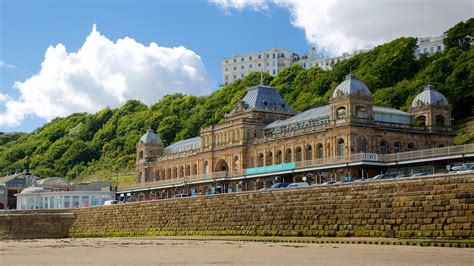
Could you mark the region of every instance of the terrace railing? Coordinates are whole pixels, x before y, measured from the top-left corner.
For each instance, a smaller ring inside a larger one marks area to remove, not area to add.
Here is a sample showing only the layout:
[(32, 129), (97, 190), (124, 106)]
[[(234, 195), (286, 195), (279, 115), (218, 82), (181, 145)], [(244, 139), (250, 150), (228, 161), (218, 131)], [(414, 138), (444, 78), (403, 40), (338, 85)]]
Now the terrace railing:
[[(295, 162), (295, 169), (301, 169), (322, 166), (329, 166), (338, 164), (359, 162), (366, 161), (370, 161), (386, 163), (404, 161), (441, 157), (445, 156), (466, 154), (470, 153), (474, 153), (474, 144), (467, 144), (463, 145), (451, 146), (444, 147), (395, 153), (389, 154), (360, 153), (343, 156), (338, 156), (318, 159)], [(231, 177), (243, 176), (245, 171), (234, 171), (231, 173), (225, 171), (221, 172), (216, 172), (205, 174), (188, 176), (143, 183), (129, 186), (119, 187), (119, 190), (138, 189), (152, 187), (156, 187), (168, 185), (179, 185), (202, 180), (214, 180)]]

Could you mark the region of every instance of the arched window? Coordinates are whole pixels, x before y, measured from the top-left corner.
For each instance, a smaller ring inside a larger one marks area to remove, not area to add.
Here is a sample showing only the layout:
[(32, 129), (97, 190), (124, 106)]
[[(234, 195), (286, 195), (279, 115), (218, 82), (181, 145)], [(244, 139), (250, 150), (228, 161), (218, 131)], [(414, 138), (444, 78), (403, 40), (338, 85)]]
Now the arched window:
[(191, 174), (191, 169), (190, 165), (187, 165), (185, 171), (185, 176), (190, 176)]
[(292, 161), (292, 152), (290, 148), (289, 147), (286, 151), (285, 158), (285, 162), (288, 163)]
[(168, 168), (167, 173), (166, 179), (171, 179), (172, 177), (172, 172), (171, 168)]
[(191, 175), (192, 174), (193, 175), (197, 175), (197, 164), (193, 164), (192, 169)]
[(267, 154), (267, 165), (272, 165), (273, 163), (273, 154), (270, 150)]
[(445, 125), (445, 120), (443, 116), (441, 115), (436, 115), (435, 120), (436, 126), (439, 127), (444, 127)]
[(139, 151), (139, 159), (143, 159), (143, 151)]
[(381, 141), (380, 146), (380, 153), (383, 154), (387, 154), (388, 152), (388, 146), (386, 142), (385, 141)]
[(209, 165), (208, 161), (205, 161), (204, 164), (204, 173), (207, 174), (209, 173)]
[(322, 144), (320, 143), (318, 144), (317, 145), (317, 157), (318, 159), (322, 159), (324, 154), (324, 149)]
[(312, 160), (312, 147), (311, 145), (307, 145), (306, 148), (306, 160)]
[(184, 167), (182, 166), (180, 166), (179, 171), (179, 176), (180, 178), (184, 176)]
[(419, 115), (416, 119), (416, 125), (419, 126), (425, 126), (426, 124), (426, 117), (422, 115), (420, 117)]
[(302, 161), (302, 151), (301, 147), (297, 147), (296, 150), (296, 161)]
[(361, 137), (360, 139), (359, 137), (358, 144), (358, 151), (360, 152), (364, 152), (364, 154), (367, 150), (367, 143), (365, 139), (366, 138)]
[(409, 143), (407, 147), (408, 152), (409, 151), (413, 151), (415, 148), (413, 143)]
[(401, 144), (398, 142), (397, 141), (394, 145), (394, 152), (397, 153), (401, 152), (402, 148)]
[(346, 111), (345, 107), (341, 107), (337, 109), (336, 114), (336, 119), (344, 119), (346, 115)]
[(277, 151), (276, 160), (276, 164), (281, 164), (283, 162), (283, 158), (282, 151), (280, 150)]
[(344, 141), (345, 140), (341, 138), (341, 139), (338, 140), (337, 151), (337, 156), (344, 156), (345, 145)]
[(367, 118), (367, 112), (365, 108), (361, 106), (358, 106), (356, 109), (356, 117), (361, 118)]
[(264, 157), (263, 153), (260, 153), (258, 156), (258, 166), (264, 166)]
[(173, 179), (177, 178), (177, 169), (175, 166), (173, 169), (172, 178), (175, 178)]

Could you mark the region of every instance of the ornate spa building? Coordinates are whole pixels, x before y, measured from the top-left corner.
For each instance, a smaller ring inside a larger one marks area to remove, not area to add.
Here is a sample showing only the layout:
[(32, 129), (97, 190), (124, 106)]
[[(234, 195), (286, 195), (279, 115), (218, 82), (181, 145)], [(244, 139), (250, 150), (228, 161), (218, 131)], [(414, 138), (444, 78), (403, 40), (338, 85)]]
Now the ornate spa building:
[[(348, 176), (355, 178), (375, 176), (378, 169), (369, 165), (351, 165), (347, 163), (361, 157), (382, 156), (390, 154), (451, 145), (453, 134), (451, 128), (451, 108), (446, 98), (431, 85), (427, 85), (421, 93), (414, 99), (408, 112), (374, 105), (370, 89), (353, 75), (348, 75), (345, 80), (336, 87), (328, 105), (317, 107), (298, 113), (271, 87), (260, 85), (250, 88), (244, 97), (236, 103), (232, 111), (225, 115), (225, 122), (200, 129), (200, 136), (180, 141), (165, 147), (158, 136), (150, 129), (139, 140), (137, 147), (137, 159), (136, 163), (137, 183), (172, 184), (179, 182), (199, 193), (205, 193), (211, 189), (216, 190), (215, 181), (223, 180), (218, 187), (223, 191), (237, 191), (266, 187), (277, 178), (289, 178), (293, 181), (304, 176), (310, 178), (316, 183), (331, 180), (340, 180)], [(308, 166), (308, 170), (297, 176), (289, 170)], [(347, 162), (341, 166), (328, 167), (339, 162)]]

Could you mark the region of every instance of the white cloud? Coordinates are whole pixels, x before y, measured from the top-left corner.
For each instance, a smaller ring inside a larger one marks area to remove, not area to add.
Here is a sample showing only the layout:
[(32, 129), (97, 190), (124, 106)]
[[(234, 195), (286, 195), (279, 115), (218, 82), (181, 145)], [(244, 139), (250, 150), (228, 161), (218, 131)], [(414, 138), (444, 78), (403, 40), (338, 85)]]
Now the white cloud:
[(12, 69), (16, 68), (16, 66), (11, 64), (9, 64), (6, 62), (2, 60), (0, 60), (0, 68), (5, 68)]
[(18, 126), (27, 115), (34, 115), (49, 120), (59, 116), (65, 116), (74, 112), (95, 112), (106, 106), (115, 107), (120, 105), (129, 99), (138, 99), (147, 104), (153, 103), (165, 95), (176, 92), (187, 94), (204, 95), (212, 92), (213, 83), (209, 78), (199, 55), (183, 46), (171, 48), (162, 47), (153, 42), (146, 46), (128, 37), (113, 42), (98, 32), (94, 25), (93, 29), (80, 49), (76, 52), (68, 52), (63, 44), (58, 44), (47, 49), (44, 60), (41, 65), (41, 70), (35, 75), (22, 82), (16, 82), (14, 86), (20, 93), (20, 97), (16, 101), (4, 95), (3, 103), (6, 110), (0, 114), (0, 125), (9, 126)]
[(210, 2), (222, 8), (242, 10), (246, 8), (254, 10), (268, 10), (272, 5), (289, 10), (292, 16), (291, 23), (296, 27), (303, 29), (308, 43), (315, 45), (318, 49), (335, 55), (360, 49), (366, 49), (401, 36), (427, 37), (440, 35), (446, 30), (455, 24), (472, 16), (474, 8), (474, 2), (470, 0), (349, 0), (262, 0), (255, 1), (249, 0), (210, 0)]

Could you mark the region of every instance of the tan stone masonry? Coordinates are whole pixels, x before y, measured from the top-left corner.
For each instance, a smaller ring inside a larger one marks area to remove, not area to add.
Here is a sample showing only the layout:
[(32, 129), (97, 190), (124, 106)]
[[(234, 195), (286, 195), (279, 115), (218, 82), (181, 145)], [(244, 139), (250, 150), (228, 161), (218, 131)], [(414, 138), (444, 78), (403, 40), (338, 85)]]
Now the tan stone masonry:
[[(158, 235), (254, 235), (303, 236), (345, 236), (423, 238), (473, 238), (474, 206), (474, 174), (464, 174), (405, 179), (287, 190), (239, 193), (133, 203), (120, 205), (58, 211), (0, 212), (0, 238), (16, 238), (45, 237), (34, 230), (51, 230), (51, 237), (57, 237), (66, 230), (70, 237), (95, 236)], [(11, 222), (12, 216), (19, 217), (18, 214), (25, 214), (19, 225)], [(65, 212), (74, 213), (75, 217), (70, 222), (64, 220), (71, 219)], [(55, 216), (45, 220), (44, 216)], [(55, 231), (54, 223), (59, 227)]]

